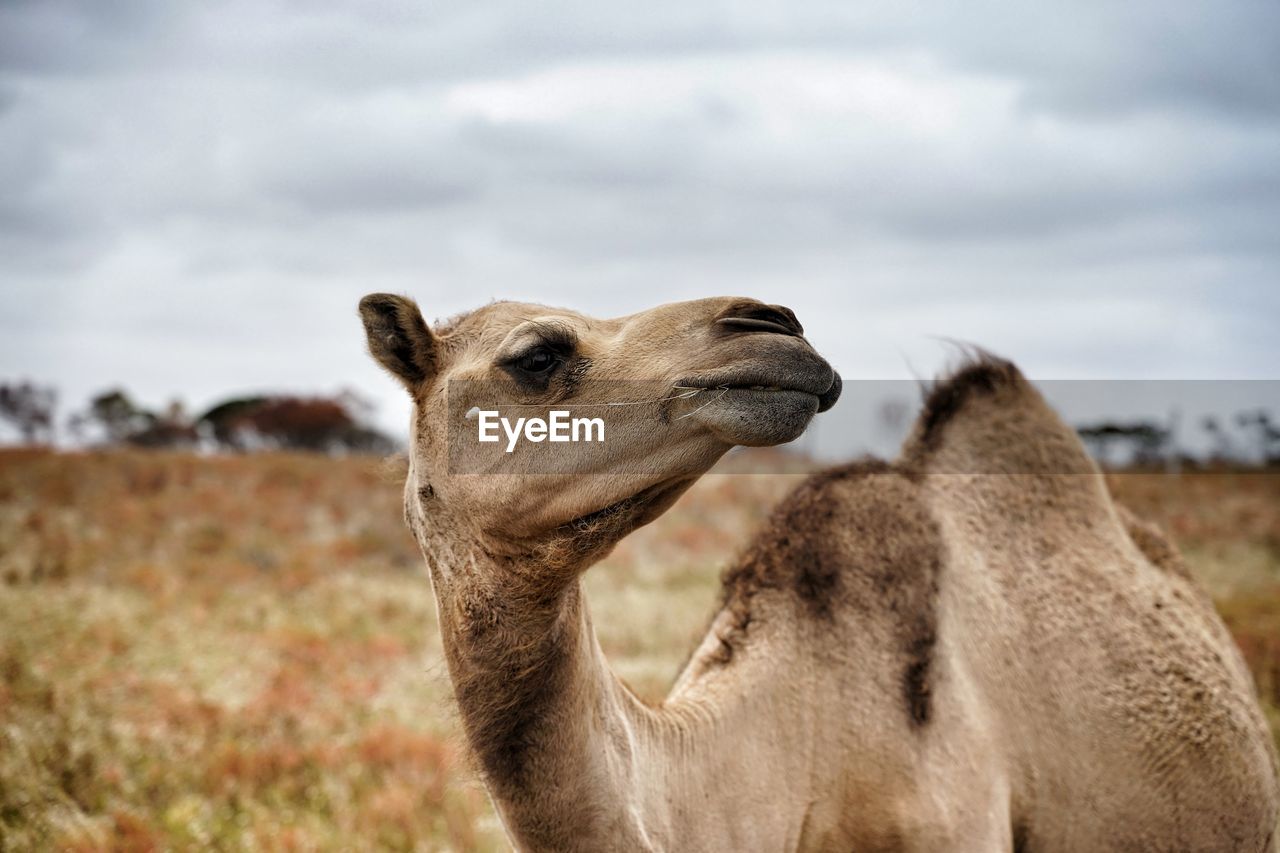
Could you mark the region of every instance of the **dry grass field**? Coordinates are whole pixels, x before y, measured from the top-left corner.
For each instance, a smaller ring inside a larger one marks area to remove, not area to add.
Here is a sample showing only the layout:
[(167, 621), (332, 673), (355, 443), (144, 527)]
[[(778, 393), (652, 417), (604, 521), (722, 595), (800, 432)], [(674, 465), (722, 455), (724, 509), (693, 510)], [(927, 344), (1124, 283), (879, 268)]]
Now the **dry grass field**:
[[(54, 454), (40, 451), (0, 452), (0, 849), (503, 850), (501, 833), (462, 749), (440, 656), (432, 597), (415, 546), (403, 529), (397, 476), (378, 461), (281, 455), (213, 458), (157, 453)], [(630, 538), (586, 580), (596, 625), (617, 672), (645, 696), (661, 697), (706, 622), (715, 601), (719, 567), (796, 476), (739, 474), (708, 476), (660, 521)], [(1155, 474), (1112, 475), (1112, 488), (1121, 500), (1174, 533), (1193, 569), (1214, 596), (1243, 648), (1277, 728), (1280, 699), (1280, 474), (1198, 473), (1171, 479)]]

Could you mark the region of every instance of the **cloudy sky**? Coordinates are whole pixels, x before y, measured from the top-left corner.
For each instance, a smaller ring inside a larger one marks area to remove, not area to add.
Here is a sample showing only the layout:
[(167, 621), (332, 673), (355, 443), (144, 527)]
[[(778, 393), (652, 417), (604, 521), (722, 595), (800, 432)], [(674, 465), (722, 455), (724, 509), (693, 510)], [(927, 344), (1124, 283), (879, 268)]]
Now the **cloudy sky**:
[(520, 298), (612, 316), (675, 299), (734, 292), (793, 306), (817, 345), (849, 378), (928, 375), (948, 357), (934, 335), (974, 341), (1014, 358), (1037, 378), (1276, 378), (1280, 343), (1280, 5), (1273, 0), (1185, 0), (1042, 3), (651, 0), (643, 4), (240, 0), (1, 0), (0, 5), (0, 378), (27, 377), (61, 387), (64, 413), (101, 388), (121, 383), (152, 406), (179, 395), (196, 409), (235, 391), (360, 389), (380, 403), (380, 420), (398, 427), (405, 403), (365, 356), (353, 305), (364, 292), (387, 289), (415, 295), (431, 319), (497, 298)]

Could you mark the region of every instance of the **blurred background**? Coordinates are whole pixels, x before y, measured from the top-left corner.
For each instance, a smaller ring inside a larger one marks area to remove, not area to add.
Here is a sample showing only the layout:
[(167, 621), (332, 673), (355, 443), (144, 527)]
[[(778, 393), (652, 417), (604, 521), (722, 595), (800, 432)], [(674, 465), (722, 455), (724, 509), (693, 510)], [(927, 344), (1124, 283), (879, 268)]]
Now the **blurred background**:
[(409, 403), (366, 355), (354, 303), (374, 289), (412, 294), (431, 320), (507, 298), (614, 316), (681, 299), (736, 293), (790, 306), (849, 383), (844, 398), (788, 453), (752, 457), (743, 476), (708, 478), (656, 524), (633, 537), (587, 579), (606, 652), (641, 694), (660, 697), (713, 606), (719, 568), (801, 469), (819, 461), (892, 448), (914, 415), (918, 385), (956, 357), (944, 339), (974, 343), (1016, 360), (1079, 429), (1122, 500), (1171, 530), (1240, 641), (1272, 714), (1280, 698), (1280, 342), (1280, 6), (1267, 0), (1044, 4), (966, 3), (472, 3), (12, 0), (0, 4), (0, 444), (0, 640), (0, 849), (502, 849), (501, 835), (459, 742), (439, 658), (432, 600), (400, 521), (398, 473), (378, 461), (402, 445)]

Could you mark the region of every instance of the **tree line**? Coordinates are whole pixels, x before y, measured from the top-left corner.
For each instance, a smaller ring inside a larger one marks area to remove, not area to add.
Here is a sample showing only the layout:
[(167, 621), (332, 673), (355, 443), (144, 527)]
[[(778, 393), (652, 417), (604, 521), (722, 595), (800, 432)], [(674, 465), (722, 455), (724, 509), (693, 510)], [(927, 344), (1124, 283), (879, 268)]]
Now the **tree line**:
[[(329, 453), (393, 453), (397, 442), (370, 424), (371, 405), (350, 390), (331, 396), (259, 395), (229, 398), (194, 416), (177, 402), (158, 412), (140, 405), (120, 387), (95, 395), (83, 409), (71, 413), (62, 423), (71, 442), (78, 445), (217, 450), (241, 452), (260, 450), (299, 450)], [(1180, 462), (1196, 464), (1202, 461), (1280, 465), (1280, 428), (1265, 409), (1240, 412), (1233, 418), (1204, 417), (1197, 425), (1209, 440), (1209, 459), (1188, 457), (1182, 451), (1171, 428), (1152, 421), (1122, 422), (1105, 421), (1076, 427), (1079, 434), (1093, 456), (1104, 464), (1149, 466)], [(54, 388), (26, 382), (0, 382), (0, 419), (10, 424), (27, 444), (54, 444), (58, 436), (58, 394)], [(894, 409), (895, 422), (907, 415)]]
[(1280, 429), (1265, 409), (1238, 412), (1232, 420), (1207, 415), (1197, 424), (1210, 441), (1207, 459), (1189, 457), (1178, 445), (1173, 429), (1155, 422), (1145, 421), (1122, 423), (1107, 421), (1077, 427), (1077, 431), (1093, 456), (1104, 464), (1151, 466), (1172, 462), (1194, 464), (1203, 461), (1238, 464), (1247, 463), (1280, 467)]
[(258, 395), (229, 398), (196, 415), (190, 413), (177, 401), (162, 410), (149, 409), (136, 401), (122, 388), (107, 389), (60, 422), (57, 415), (58, 395), (54, 388), (25, 381), (0, 383), (0, 418), (16, 430), (25, 444), (55, 444), (60, 423), (71, 442), (77, 445), (183, 449), (212, 449), (236, 452), (264, 450), (298, 450), (326, 453), (390, 453), (396, 449), (396, 442), (369, 422), (372, 406), (350, 390), (332, 396)]

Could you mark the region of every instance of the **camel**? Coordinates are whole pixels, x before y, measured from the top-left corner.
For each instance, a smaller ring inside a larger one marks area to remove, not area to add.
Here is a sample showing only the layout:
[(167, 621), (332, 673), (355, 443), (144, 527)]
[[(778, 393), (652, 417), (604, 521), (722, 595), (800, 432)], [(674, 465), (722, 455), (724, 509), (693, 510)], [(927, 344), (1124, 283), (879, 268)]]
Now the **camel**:
[[(647, 705), (613, 675), (596, 639), (579, 577), (628, 533), (654, 519), (733, 445), (774, 445), (793, 439), (840, 395), (840, 378), (809, 343), (791, 310), (742, 298), (702, 298), (607, 321), (536, 305), (496, 302), (431, 329), (409, 298), (374, 293), (359, 303), (370, 352), (411, 394), (414, 404), (404, 510), (435, 590), (444, 654), (469, 748), (511, 843), (526, 851), (1147, 851), (1275, 851), (1277, 758), (1246, 667), (1221, 621), (1161, 532), (1118, 507), (1077, 438), (1011, 362), (979, 354), (928, 390), (922, 411), (896, 462), (862, 460), (814, 474), (787, 497), (724, 574), (721, 605), (664, 702)], [(470, 447), (474, 412), (503, 394), (510, 405), (626, 413), (600, 443)], [(538, 454), (554, 450), (562, 461), (538, 468)]]

